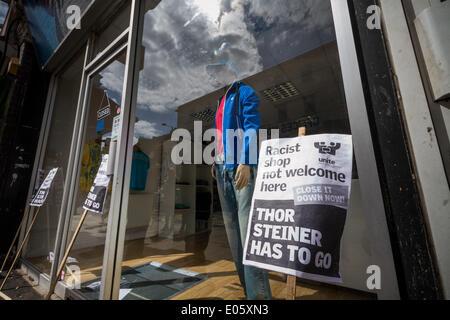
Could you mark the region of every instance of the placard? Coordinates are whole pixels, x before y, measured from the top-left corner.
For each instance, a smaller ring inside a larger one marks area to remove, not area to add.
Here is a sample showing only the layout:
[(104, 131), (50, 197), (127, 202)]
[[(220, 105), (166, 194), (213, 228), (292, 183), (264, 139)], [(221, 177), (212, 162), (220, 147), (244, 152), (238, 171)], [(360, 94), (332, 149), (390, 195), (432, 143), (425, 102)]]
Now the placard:
[(56, 168), (51, 170), (44, 181), (39, 189), (30, 202), (30, 206), (33, 207), (41, 207), (45, 204), (54, 179), (58, 171), (58, 168)]
[(107, 174), (108, 159), (108, 155), (103, 155), (101, 164), (93, 184), (88, 195), (86, 200), (82, 208), (93, 213), (103, 214), (108, 189), (110, 181), (110, 177)]
[(341, 283), (340, 263), (341, 241), (346, 221), (351, 191), (353, 155), (352, 137), (348, 135), (333, 135), (329, 134), (267, 141), (262, 143), (259, 166), (251, 210), (243, 260), (244, 264), (312, 280)]

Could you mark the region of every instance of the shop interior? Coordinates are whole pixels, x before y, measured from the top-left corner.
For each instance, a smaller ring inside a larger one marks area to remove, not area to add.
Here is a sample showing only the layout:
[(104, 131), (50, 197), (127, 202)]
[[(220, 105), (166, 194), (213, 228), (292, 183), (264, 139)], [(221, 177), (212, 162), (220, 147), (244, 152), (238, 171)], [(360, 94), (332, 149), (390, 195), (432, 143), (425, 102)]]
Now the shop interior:
[[(176, 143), (171, 141), (170, 133), (150, 139), (139, 137), (133, 151), (148, 156), (148, 166), (136, 173), (146, 176), (144, 183), (130, 187), (127, 230), (126, 234), (122, 275), (124, 299), (245, 299), (244, 291), (240, 285), (228, 245), (216, 186), (208, 165), (187, 165), (175, 166), (171, 160), (172, 150)], [(307, 125), (308, 134), (331, 132), (348, 134), (350, 131), (338, 60), (336, 43), (332, 42), (242, 81), (256, 90), (261, 99), (260, 110), (263, 121), (263, 128), (279, 128), (281, 137), (296, 137), (299, 125)], [(364, 287), (366, 279), (364, 271), (371, 259), (367, 228), (361, 202), (357, 172), (355, 167), (352, 198), (347, 226), (344, 236), (342, 257), (344, 285), (340, 287), (332, 285), (298, 280), (297, 299), (369, 299), (374, 298)], [(78, 261), (82, 271), (83, 288), (80, 292), (88, 298), (96, 298), (102, 269), (106, 217), (91, 217), (89, 224), (81, 234), (71, 255)], [(198, 120), (203, 121), (204, 130), (212, 127), (217, 99), (225, 93), (221, 89), (177, 108), (177, 127), (193, 131), (193, 121)], [(286, 291), (286, 276), (276, 273), (270, 273), (270, 282), (274, 299), (284, 299)], [(91, 106), (99, 105), (102, 94), (98, 94)]]
[[(176, 107), (170, 121), (157, 123), (165, 129), (150, 137), (142, 136), (136, 137), (133, 153), (132, 176), (130, 188), (121, 284), (120, 299), (131, 300), (181, 299), (206, 299), (241, 300), (246, 298), (235, 268), (229, 247), (215, 181), (209, 165), (174, 165), (171, 159), (172, 151), (176, 143), (171, 141), (171, 133), (176, 127), (194, 131), (194, 121), (202, 121), (204, 131), (212, 127), (219, 97), (224, 95), (226, 88), (222, 88)], [(298, 56), (241, 80), (256, 91), (261, 101), (262, 128), (280, 130), (280, 137), (296, 137), (299, 126), (307, 126), (307, 134), (334, 133), (351, 134), (336, 42), (332, 40)], [(69, 238), (77, 225), (82, 212), (82, 205), (100, 163), (102, 154), (107, 154), (115, 116), (120, 114), (121, 93), (113, 89), (123, 85), (124, 56), (123, 55), (94, 77), (92, 82), (83, 153), (80, 165), (78, 188), (71, 219)], [(342, 247), (342, 268), (344, 283), (340, 286), (297, 279), (297, 299), (332, 299), (377, 299), (366, 288), (366, 268), (372, 264), (368, 228), (363, 209), (356, 164), (355, 163), (350, 207)], [(82, 289), (75, 292), (89, 299), (98, 299), (102, 269), (111, 192), (109, 191), (104, 215), (89, 215), (71, 253), (68, 265), (78, 266), (81, 271)], [(42, 272), (49, 273), (51, 264), (51, 245), (29, 251), (28, 260)], [(286, 275), (270, 272), (270, 283), (274, 299), (286, 299)], [(54, 239), (57, 222), (55, 214), (54, 227), (49, 228), (44, 220), (39, 238)], [(99, 121), (98, 111), (109, 105), (111, 114)], [(69, 286), (74, 280), (68, 268), (65, 280)], [(109, 74), (114, 74), (120, 86), (107, 81)], [(65, 90), (66, 94), (79, 93), (69, 86)], [(33, 241), (35, 247), (44, 242)]]

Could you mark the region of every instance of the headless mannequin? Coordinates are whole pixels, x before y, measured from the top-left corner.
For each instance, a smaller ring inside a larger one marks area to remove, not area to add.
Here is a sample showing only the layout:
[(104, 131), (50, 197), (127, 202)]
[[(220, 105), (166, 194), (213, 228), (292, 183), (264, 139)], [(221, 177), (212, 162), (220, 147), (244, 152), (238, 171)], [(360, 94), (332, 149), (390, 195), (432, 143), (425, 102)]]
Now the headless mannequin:
[[(251, 165), (241, 164), (229, 166), (225, 163), (222, 163), (226, 157), (225, 153), (222, 153), (226, 147), (225, 142), (229, 139), (224, 139), (224, 146), (220, 145), (220, 140), (223, 136), (222, 132), (218, 131), (218, 140), (217, 149), (218, 157), (221, 161), (213, 167), (213, 175), (218, 182), (217, 187), (220, 199), (226, 232), (230, 248), (236, 268), (241, 284), (244, 288), (246, 296), (250, 300), (267, 300), (271, 299), (271, 293), (270, 284), (267, 271), (243, 264), (242, 254), (244, 250), (244, 242), (247, 237), (247, 231), (256, 176), (256, 168), (252, 168)], [(226, 104), (225, 97), (221, 100), (216, 118), (216, 127), (220, 128), (220, 121), (222, 117), (234, 117), (235, 113), (230, 110), (231, 106)], [(244, 100), (246, 103), (245, 107), (256, 113), (258, 105), (255, 92), (251, 88), (245, 87), (246, 98), (250, 95), (253, 99)], [(233, 108), (238, 109), (237, 102), (242, 102), (235, 98)], [(228, 130), (223, 125), (221, 130)], [(230, 96), (229, 105), (232, 100)], [(256, 127), (259, 124), (254, 123)]]
[[(236, 182), (236, 186), (237, 190), (241, 190), (248, 186), (250, 180), (251, 174), (251, 170), (250, 166), (244, 165), (242, 164), (238, 166), (238, 167), (235, 178)], [(216, 179), (214, 167), (212, 169), (212, 176)]]
[[(240, 191), (241, 190), (245, 188), (249, 184), (251, 175), (251, 167), (247, 165), (240, 164), (237, 169), (235, 177), (236, 185), (236, 189)], [(212, 169), (212, 176), (216, 179), (214, 167)], [(226, 94), (227, 89), (230, 85), (224, 88), (225, 92)]]

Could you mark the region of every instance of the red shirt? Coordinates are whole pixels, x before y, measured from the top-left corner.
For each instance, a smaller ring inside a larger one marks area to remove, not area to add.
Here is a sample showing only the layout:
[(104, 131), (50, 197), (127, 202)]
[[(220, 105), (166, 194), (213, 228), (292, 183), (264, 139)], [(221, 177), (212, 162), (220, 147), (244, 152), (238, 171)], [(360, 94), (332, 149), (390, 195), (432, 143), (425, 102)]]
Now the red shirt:
[(216, 117), (216, 126), (217, 150), (216, 154), (219, 155), (224, 153), (223, 138), (223, 121), (224, 109), (226, 98), (226, 96), (224, 96), (220, 104)]

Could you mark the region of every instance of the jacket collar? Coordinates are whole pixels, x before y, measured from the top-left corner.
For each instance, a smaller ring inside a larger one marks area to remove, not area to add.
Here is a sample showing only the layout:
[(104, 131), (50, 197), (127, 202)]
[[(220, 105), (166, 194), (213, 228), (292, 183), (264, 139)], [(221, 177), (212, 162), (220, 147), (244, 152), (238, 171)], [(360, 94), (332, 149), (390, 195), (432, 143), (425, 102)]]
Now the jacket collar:
[[(239, 81), (235, 81), (228, 89), (225, 95), (225, 97), (228, 97), (229, 94), (236, 90), (236, 88), (238, 85), (238, 84), (242, 85), (242, 82)], [(218, 101), (220, 106), (220, 103), (223, 97), (221, 97)]]

